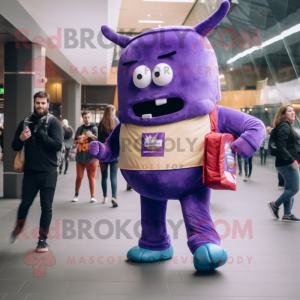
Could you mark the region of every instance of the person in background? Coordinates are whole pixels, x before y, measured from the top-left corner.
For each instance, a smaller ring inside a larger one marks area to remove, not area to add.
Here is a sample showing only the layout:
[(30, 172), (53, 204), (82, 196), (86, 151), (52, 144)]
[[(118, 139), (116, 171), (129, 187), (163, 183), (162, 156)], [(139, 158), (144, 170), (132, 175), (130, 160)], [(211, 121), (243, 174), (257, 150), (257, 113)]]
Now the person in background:
[[(22, 187), (22, 199), (17, 214), (17, 218), (14, 231), (11, 233), (10, 238), (11, 243), (15, 242), (25, 225), (25, 222), (29, 209), (39, 191), (41, 212), (38, 244), (36, 250), (38, 252), (47, 252), (49, 247), (46, 241), (52, 217), (52, 207), (57, 181), (57, 152), (61, 150), (63, 142), (62, 126), (57, 118), (49, 114), (49, 110), (50, 96), (46, 92), (42, 91), (34, 94), (34, 112), (29, 117), (29, 123), (21, 121), (16, 131), (12, 145), (13, 151), (19, 151), (25, 146), (25, 163)], [(48, 126), (45, 125), (48, 118)]]
[(75, 144), (78, 144), (78, 147), (75, 160), (76, 160), (76, 171), (77, 173), (75, 189), (75, 195), (72, 202), (77, 202), (79, 198), (79, 192), (83, 177), (84, 177), (84, 171), (86, 168), (89, 182), (91, 197), (90, 203), (98, 202), (95, 198), (95, 176), (97, 169), (98, 164), (98, 160), (92, 157), (89, 152), (89, 144), (93, 141), (98, 140), (98, 130), (95, 123), (91, 123), (91, 115), (90, 111), (82, 111), (83, 124), (77, 129), (75, 136)]
[(263, 146), (263, 164), (262, 161), (262, 156), (261, 159), (261, 164), (267, 165), (266, 164), (266, 157), (267, 159), (269, 145), (270, 133), (272, 129), (270, 126), (267, 126), (266, 129), (266, 136), (262, 144)]
[(278, 172), (278, 188), (280, 189), (284, 189), (284, 184), (285, 184), (283, 176), (279, 173), (281, 172)]
[[(111, 200), (113, 207), (118, 207), (117, 198), (117, 182), (118, 164), (119, 160), (118, 158), (111, 162), (100, 162), (101, 171), (102, 179), (103, 201), (102, 203), (106, 203), (108, 198), (107, 197), (107, 188), (108, 170), (109, 165), (110, 167), (110, 175), (112, 194), (112, 200)], [(102, 120), (99, 124), (98, 131), (98, 142), (105, 143), (114, 129), (119, 123), (119, 119), (115, 116), (116, 112), (114, 105), (109, 105), (105, 108)]]
[(246, 159), (244, 159), (244, 163), (245, 179), (242, 181), (246, 182), (250, 180), (252, 172), (252, 160), (253, 156), (250, 157)]
[(293, 107), (289, 105), (280, 107), (275, 117), (273, 126), (276, 131), (275, 146), (276, 144), (276, 157), (275, 164), (277, 171), (283, 176), (285, 183), (285, 189), (281, 196), (275, 201), (269, 202), (268, 206), (273, 217), (279, 220), (279, 210), (282, 203), (284, 207), (284, 214), (281, 221), (296, 222), (300, 222), (300, 219), (295, 217), (295, 215), (291, 213), (293, 202), (293, 198), (299, 190), (299, 169), (300, 145), (300, 137), (293, 128), (295, 117), (295, 113)]
[(237, 153), (238, 160), (239, 174), (241, 177), (242, 175), (242, 159), (240, 155), (238, 154)]
[(259, 152), (260, 151), (261, 165), (263, 165), (264, 155), (264, 140), (260, 146)]
[(0, 143), (2, 156), (1, 157), (1, 161), (3, 161), (3, 149), (4, 133), (4, 128), (3, 123), (1, 123), (0, 130)]
[[(69, 164), (69, 157), (71, 149), (74, 144), (74, 132), (73, 128), (69, 125), (67, 120), (65, 118), (62, 122), (63, 134), (64, 138), (65, 152), (65, 167), (64, 174), (67, 174), (67, 172)], [(62, 174), (63, 162), (62, 160), (60, 167), (59, 168), (59, 174)]]

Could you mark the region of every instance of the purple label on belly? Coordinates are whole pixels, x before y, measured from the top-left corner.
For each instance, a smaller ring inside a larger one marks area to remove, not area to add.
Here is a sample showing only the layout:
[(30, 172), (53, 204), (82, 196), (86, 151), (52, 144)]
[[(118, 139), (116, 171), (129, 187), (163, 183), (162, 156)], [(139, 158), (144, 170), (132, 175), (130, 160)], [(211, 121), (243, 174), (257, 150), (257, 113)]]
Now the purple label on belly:
[(163, 157), (164, 155), (164, 149), (165, 133), (160, 132), (158, 133), (142, 133), (142, 139), (141, 156), (144, 157)]

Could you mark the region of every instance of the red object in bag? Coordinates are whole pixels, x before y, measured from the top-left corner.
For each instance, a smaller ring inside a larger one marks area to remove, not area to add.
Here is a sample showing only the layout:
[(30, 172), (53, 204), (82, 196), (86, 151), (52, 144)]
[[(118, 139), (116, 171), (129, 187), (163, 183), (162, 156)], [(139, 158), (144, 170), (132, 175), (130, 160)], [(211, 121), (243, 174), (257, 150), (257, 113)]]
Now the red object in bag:
[(210, 114), (211, 128), (211, 132), (205, 136), (204, 148), (203, 165), (203, 182), (206, 186), (216, 190), (236, 190), (236, 154), (231, 152), (231, 145), (235, 139), (232, 134), (224, 133), (217, 133), (217, 105), (214, 109)]

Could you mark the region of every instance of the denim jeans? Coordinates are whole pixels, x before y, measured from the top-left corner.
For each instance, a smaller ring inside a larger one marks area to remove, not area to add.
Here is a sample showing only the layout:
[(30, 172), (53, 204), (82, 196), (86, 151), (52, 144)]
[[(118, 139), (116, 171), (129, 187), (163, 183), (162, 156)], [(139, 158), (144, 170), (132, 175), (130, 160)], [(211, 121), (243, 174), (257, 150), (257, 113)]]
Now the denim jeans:
[(117, 159), (111, 162), (102, 162), (100, 163), (102, 179), (101, 183), (102, 183), (103, 196), (106, 197), (107, 197), (107, 187), (108, 171), (108, 167), (110, 164), (110, 176), (112, 193), (112, 197), (117, 198), (117, 182), (118, 162), (118, 157)]
[(284, 206), (284, 214), (291, 214), (291, 210), (292, 198), (299, 190), (299, 168), (297, 167), (296, 169), (292, 169), (291, 165), (286, 166), (277, 167), (276, 170), (283, 176), (285, 183), (285, 189), (282, 195), (275, 201), (275, 204), (278, 208), (282, 203)]
[(244, 165), (245, 171), (245, 177), (251, 177), (252, 169), (252, 156), (246, 159), (244, 159), (244, 161), (245, 167)]
[(261, 165), (263, 165), (264, 153), (264, 147), (260, 147), (260, 153), (261, 161)]
[(268, 150), (266, 149), (263, 148), (265, 147), (260, 147), (260, 153), (261, 161), (261, 165), (266, 165), (266, 161), (268, 154)]

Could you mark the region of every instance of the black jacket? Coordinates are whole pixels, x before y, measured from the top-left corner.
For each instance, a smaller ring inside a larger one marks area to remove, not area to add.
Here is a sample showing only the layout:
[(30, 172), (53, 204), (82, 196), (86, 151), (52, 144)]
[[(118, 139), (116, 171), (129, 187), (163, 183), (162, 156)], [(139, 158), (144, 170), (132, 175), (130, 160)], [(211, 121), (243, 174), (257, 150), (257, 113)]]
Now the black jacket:
[(56, 152), (61, 150), (62, 146), (63, 138), (62, 127), (58, 119), (52, 116), (49, 120), (47, 134), (45, 130), (45, 117), (41, 118), (34, 115), (29, 120), (34, 123), (29, 124), (29, 128), (31, 131), (31, 137), (24, 142), (22, 142), (19, 138), (23, 130), (23, 126), (24, 120), (20, 122), (20, 123), (16, 131), (14, 139), (12, 143), (12, 147), (14, 151), (20, 151), (24, 144), (25, 148), (25, 170), (46, 171), (53, 171), (57, 169), (57, 154)]
[(276, 161), (275, 162), (276, 167), (285, 166), (291, 164), (300, 157), (300, 137), (295, 131), (291, 125), (288, 121), (283, 121), (277, 125), (276, 130), (276, 138), (275, 142), (277, 149)]

